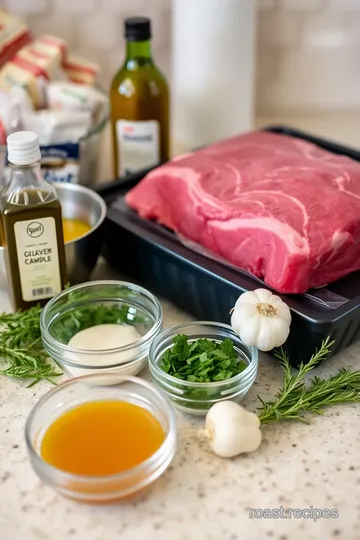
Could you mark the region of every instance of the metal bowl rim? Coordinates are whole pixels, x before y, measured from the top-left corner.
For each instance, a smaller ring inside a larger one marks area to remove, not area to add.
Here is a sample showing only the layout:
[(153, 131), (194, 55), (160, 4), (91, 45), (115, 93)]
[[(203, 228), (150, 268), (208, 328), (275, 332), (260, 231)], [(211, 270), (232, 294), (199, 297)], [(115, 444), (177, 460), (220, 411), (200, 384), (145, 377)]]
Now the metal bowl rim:
[[(81, 236), (75, 239), (65, 243), (65, 247), (71, 245), (85, 238), (94, 232), (103, 222), (106, 216), (107, 210), (106, 204), (102, 197), (97, 193), (89, 188), (78, 184), (65, 184), (59, 183), (56, 185), (56, 189), (62, 189), (67, 190), (67, 189), (84, 193), (90, 196), (94, 200), (98, 203), (101, 209), (101, 214), (97, 222), (88, 232)], [(0, 246), (0, 253), (4, 250), (4, 246)]]

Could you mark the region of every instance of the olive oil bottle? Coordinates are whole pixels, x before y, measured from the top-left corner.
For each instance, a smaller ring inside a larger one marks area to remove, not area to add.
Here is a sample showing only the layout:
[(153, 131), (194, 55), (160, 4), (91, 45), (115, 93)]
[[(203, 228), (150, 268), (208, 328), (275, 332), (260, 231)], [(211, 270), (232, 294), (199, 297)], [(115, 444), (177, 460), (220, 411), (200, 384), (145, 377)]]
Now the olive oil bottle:
[(18, 131), (7, 137), (8, 159), (11, 169), (10, 180), (0, 194), (0, 240), (5, 249), (5, 255), (10, 292), (14, 309), (26, 309), (37, 304), (43, 304), (63, 289), (66, 282), (66, 270), (61, 207), (55, 188), (41, 177), (40, 162), (41, 157), (37, 135), (28, 131)]
[(113, 149), (113, 169), (114, 177), (124, 177), (143, 169), (149, 168), (169, 159), (169, 93), (166, 80), (154, 63), (151, 53), (151, 21), (143, 16), (125, 19), (126, 57), (125, 62), (113, 79), (110, 92), (110, 101)]

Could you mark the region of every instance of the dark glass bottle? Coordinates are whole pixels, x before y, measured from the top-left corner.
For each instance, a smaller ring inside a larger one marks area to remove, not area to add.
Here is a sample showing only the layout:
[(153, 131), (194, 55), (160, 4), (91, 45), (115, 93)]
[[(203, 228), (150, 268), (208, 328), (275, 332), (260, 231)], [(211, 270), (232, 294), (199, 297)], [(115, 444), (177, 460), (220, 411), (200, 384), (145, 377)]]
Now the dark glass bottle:
[(58, 199), (55, 187), (42, 178), (40, 170), (40, 152), (36, 133), (21, 131), (11, 134), (8, 138), (8, 158), (11, 169), (10, 181), (0, 193), (0, 208), (1, 212), (0, 229), (0, 240), (5, 249), (5, 255), (10, 292), (14, 309), (26, 309), (34, 305), (45, 303), (64, 288), (66, 281), (66, 267), (62, 223), (61, 203)]
[(169, 159), (169, 92), (166, 80), (154, 63), (151, 53), (151, 21), (144, 17), (135, 17), (125, 20), (125, 36), (127, 41), (125, 62), (113, 79), (110, 92), (110, 102), (113, 150), (113, 171), (114, 177), (123, 177), (140, 170), (148, 168)]

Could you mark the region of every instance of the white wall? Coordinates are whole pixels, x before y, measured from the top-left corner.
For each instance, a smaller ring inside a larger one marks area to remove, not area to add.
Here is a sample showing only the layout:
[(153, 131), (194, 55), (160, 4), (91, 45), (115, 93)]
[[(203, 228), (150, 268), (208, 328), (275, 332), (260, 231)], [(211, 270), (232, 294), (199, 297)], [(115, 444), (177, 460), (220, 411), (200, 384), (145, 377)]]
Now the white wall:
[[(287, 109), (337, 108), (342, 109), (360, 108), (360, 0), (258, 0), (257, 106), (262, 110)], [(122, 61), (124, 48), (122, 23), (125, 17), (138, 14), (151, 16), (154, 24), (154, 54), (159, 64), (169, 77), (170, 73), (170, 20), (171, 0), (0, 0), (0, 5), (25, 17), (35, 34), (50, 33), (66, 38), (71, 50), (100, 63), (102, 68), (102, 83), (107, 86), (112, 75)]]

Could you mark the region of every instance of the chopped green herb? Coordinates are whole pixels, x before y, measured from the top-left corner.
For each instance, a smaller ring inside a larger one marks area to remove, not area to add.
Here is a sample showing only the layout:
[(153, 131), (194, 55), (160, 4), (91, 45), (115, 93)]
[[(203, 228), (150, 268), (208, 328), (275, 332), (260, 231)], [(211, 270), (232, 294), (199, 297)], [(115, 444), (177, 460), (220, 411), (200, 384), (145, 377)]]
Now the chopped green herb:
[(50, 328), (50, 332), (53, 337), (62, 343), (67, 344), (75, 334), (87, 328), (101, 324), (139, 324), (148, 322), (144, 318), (137, 315), (129, 305), (124, 304), (120, 305), (109, 302), (108, 305), (102, 303), (91, 305), (80, 305), (72, 310), (68, 310), (63, 314), (56, 318)]
[(228, 338), (222, 341), (210, 340), (206, 338), (201, 338), (189, 343), (189, 337), (182, 334), (177, 334), (173, 339), (173, 346), (166, 350), (161, 360), (160, 368), (167, 373), (179, 379), (191, 382), (204, 383), (208, 383), (221, 381), (229, 379), (242, 372), (247, 366), (244, 360), (239, 360), (239, 356), (234, 347), (232, 340)]

